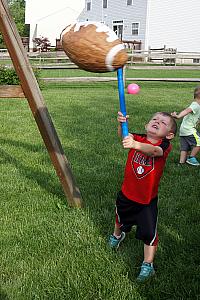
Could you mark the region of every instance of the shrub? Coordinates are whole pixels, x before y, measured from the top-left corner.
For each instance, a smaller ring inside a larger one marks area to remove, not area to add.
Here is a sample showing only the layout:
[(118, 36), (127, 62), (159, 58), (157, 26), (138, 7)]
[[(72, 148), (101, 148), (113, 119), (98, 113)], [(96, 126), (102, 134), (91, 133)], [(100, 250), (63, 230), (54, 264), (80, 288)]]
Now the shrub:
[(36, 45), (36, 49), (37, 48), (41, 49), (41, 52), (46, 52), (50, 50), (51, 43), (50, 42), (48, 38), (44, 37), (41, 37), (33, 39), (33, 41)]
[[(4, 66), (0, 66), (0, 85), (19, 85), (20, 83), (20, 81), (16, 72), (15, 69), (11, 68), (8, 68)], [(37, 69), (35, 69), (33, 70), (38, 83), (39, 83), (40, 87), (41, 87), (40, 75), (40, 71)]]
[(11, 68), (7, 68), (3, 66), (0, 66), (0, 84), (3, 85), (5, 84), (10, 85), (17, 85), (19, 84), (19, 80), (18, 76), (15, 71), (15, 70)]

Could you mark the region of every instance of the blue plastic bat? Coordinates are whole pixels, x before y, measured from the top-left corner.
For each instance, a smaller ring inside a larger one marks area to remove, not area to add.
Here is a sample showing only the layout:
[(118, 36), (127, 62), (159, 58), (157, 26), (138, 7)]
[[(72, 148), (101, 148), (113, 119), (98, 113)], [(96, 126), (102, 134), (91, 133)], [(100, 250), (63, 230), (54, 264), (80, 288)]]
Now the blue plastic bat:
[[(124, 69), (120, 68), (117, 70), (118, 86), (119, 99), (120, 105), (120, 111), (122, 112), (123, 116), (126, 116), (126, 109), (125, 96), (124, 89), (123, 74), (123, 70)], [(127, 121), (123, 123), (122, 124), (122, 136), (124, 137), (128, 136), (128, 123)]]

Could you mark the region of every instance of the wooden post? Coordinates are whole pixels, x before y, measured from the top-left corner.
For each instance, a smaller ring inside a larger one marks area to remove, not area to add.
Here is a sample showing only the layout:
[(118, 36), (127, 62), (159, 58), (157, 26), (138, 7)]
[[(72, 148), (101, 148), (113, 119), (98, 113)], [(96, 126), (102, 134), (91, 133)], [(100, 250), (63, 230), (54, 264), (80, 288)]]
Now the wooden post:
[(147, 61), (150, 62), (151, 60), (151, 49), (149, 45), (148, 50), (148, 57)]
[(67, 199), (70, 206), (78, 207), (82, 207), (82, 200), (80, 192), (74, 178), (68, 161), (65, 155), (48, 111), (41, 92), (28, 59), (27, 54), (25, 50), (15, 24), (10, 14), (6, 0), (0, 0), (0, 30), (2, 34), (11, 58), (16, 71), (19, 77), (24, 94), (28, 101), (31, 110), (36, 122), (49, 154), (58, 176), (60, 180)]

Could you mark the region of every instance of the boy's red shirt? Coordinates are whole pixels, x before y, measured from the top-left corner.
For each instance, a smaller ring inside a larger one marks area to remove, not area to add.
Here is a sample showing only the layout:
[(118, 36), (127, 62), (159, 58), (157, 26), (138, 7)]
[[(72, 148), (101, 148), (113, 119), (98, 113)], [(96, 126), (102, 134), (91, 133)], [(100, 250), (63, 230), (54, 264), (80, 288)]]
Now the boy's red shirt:
[(129, 151), (125, 169), (124, 180), (122, 186), (122, 191), (125, 196), (129, 199), (136, 202), (143, 204), (149, 204), (151, 200), (157, 196), (158, 192), (159, 183), (162, 176), (165, 165), (166, 159), (172, 147), (168, 139), (161, 139), (158, 143), (154, 144), (147, 140), (146, 134), (133, 134), (135, 140), (142, 143), (152, 144), (152, 145), (161, 147), (163, 150), (163, 156), (159, 157), (152, 157), (148, 156), (141, 152), (134, 149), (130, 149)]

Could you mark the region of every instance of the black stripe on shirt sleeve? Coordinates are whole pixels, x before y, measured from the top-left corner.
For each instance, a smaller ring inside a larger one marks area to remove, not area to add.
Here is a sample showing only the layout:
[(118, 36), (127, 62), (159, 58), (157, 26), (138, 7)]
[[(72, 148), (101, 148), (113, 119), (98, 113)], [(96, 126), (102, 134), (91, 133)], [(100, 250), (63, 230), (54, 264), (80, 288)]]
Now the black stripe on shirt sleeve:
[(168, 149), (168, 148), (170, 145), (170, 143), (168, 139), (163, 139), (160, 145), (158, 146), (162, 148), (163, 152)]

